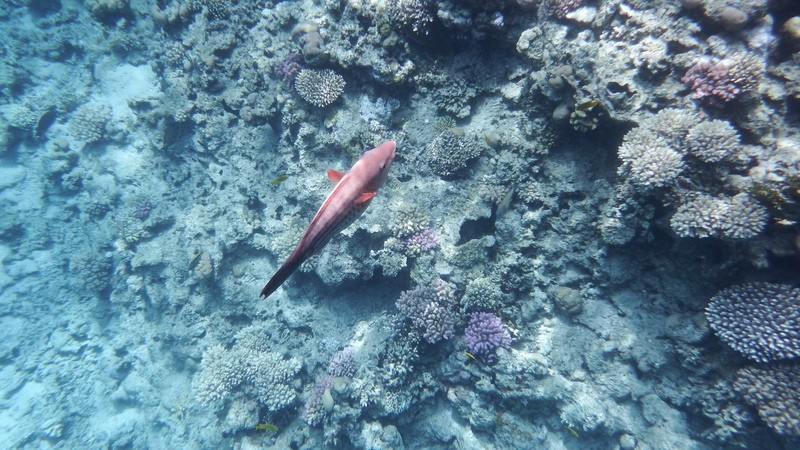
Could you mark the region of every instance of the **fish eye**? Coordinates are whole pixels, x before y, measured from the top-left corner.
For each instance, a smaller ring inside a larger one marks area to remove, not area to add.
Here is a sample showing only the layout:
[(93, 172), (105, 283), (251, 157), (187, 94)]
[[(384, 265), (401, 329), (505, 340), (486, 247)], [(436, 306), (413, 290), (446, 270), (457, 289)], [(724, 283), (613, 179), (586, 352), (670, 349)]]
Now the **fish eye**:
[(384, 170), (385, 166), (385, 163), (381, 163), (380, 165), (380, 169), (381, 171)]

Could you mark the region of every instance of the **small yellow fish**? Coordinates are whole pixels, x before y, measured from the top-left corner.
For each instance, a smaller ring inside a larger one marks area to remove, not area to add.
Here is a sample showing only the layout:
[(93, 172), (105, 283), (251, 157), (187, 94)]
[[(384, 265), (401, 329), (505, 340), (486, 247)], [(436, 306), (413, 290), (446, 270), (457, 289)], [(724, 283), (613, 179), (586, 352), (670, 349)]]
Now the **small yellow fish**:
[(465, 355), (471, 359), (475, 360), (479, 360), (478, 359), (476, 356), (469, 352), (465, 351)]
[(256, 425), (255, 429), (261, 431), (277, 432), (279, 428), (275, 425), (270, 423), (260, 423)]
[(579, 438), (579, 435), (577, 431), (569, 426), (565, 426), (565, 427), (575, 438)]
[(585, 102), (584, 102), (577, 105), (575, 109), (579, 111), (587, 112), (590, 111), (595, 107), (601, 104), (601, 102), (597, 100), (590, 100)]
[(277, 185), (285, 181), (289, 178), (289, 174), (284, 174), (274, 178), (270, 181), (270, 184), (275, 185)]

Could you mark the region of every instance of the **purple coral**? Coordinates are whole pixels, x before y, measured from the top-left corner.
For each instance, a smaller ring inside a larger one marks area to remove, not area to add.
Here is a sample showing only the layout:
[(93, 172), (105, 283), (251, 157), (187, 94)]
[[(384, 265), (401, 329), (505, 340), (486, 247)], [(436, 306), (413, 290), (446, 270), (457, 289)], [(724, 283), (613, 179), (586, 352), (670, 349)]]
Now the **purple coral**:
[(310, 394), (305, 404), (304, 413), (304, 419), (307, 424), (311, 426), (317, 426), (322, 422), (326, 414), (324, 401), (324, 397), (330, 396), (330, 391), (333, 386), (333, 375), (323, 375), (317, 378), (313, 391)]
[(290, 85), (293, 85), (295, 79), (299, 72), (305, 68), (303, 64), (303, 58), (301, 54), (297, 53), (292, 53), (283, 60), (274, 66), (273, 72)]
[(153, 204), (149, 198), (141, 198), (134, 207), (133, 213), (136, 218), (143, 221), (143, 220), (147, 219), (154, 208)]
[(504, 326), (501, 319), (496, 314), (485, 312), (480, 312), (471, 314), (470, 320), (465, 330), (465, 343), (468, 351), (486, 363), (492, 363), (496, 361), (495, 351), (500, 347), (507, 348), (511, 345), (511, 337), (508, 331)]
[(433, 250), (439, 247), (440, 242), (437, 233), (432, 229), (428, 228), (413, 234), (405, 240), (405, 246), (406, 252), (412, 255), (416, 255)]
[(335, 377), (351, 377), (356, 374), (356, 369), (354, 355), (355, 350), (351, 347), (347, 347), (332, 356), (329, 362), (328, 373), (329, 374)]
[(416, 329), (420, 331), (427, 342), (432, 343), (452, 338), (454, 334), (456, 321), (455, 304), (455, 297), (452, 288), (442, 280), (437, 280), (428, 286), (419, 286), (412, 290), (402, 292), (396, 304), (402, 315), (410, 319)]

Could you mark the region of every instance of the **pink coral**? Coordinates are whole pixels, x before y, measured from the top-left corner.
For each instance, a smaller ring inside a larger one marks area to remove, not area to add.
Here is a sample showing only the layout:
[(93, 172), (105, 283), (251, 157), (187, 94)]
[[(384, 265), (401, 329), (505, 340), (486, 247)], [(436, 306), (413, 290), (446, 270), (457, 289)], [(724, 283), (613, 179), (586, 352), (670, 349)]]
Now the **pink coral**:
[(686, 73), (682, 79), (694, 92), (692, 97), (700, 99), (718, 100), (726, 103), (738, 98), (744, 93), (755, 90), (759, 83), (763, 65), (757, 58), (751, 55), (734, 59), (725, 59), (713, 63), (706, 60), (698, 60)]
[(430, 229), (425, 229), (411, 235), (406, 239), (405, 244), (406, 252), (411, 255), (416, 255), (433, 250), (439, 247), (440, 242), (438, 236), (434, 230)]

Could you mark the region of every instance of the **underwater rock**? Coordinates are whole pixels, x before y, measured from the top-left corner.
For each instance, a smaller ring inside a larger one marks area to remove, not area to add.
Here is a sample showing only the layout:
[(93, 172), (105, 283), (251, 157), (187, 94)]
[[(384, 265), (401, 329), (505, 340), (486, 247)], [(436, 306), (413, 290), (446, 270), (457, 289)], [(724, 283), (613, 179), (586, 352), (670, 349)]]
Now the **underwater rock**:
[(584, 303), (583, 298), (579, 291), (565, 286), (556, 286), (550, 290), (553, 300), (557, 307), (569, 315), (576, 315), (582, 312)]
[(363, 427), (356, 443), (361, 448), (365, 450), (371, 450), (394, 449), (401, 450), (405, 449), (401, 434), (394, 425), (384, 425), (377, 421), (372, 422), (366, 421)]
[(251, 400), (237, 399), (232, 401), (224, 420), (224, 427), (228, 433), (235, 433), (240, 431), (251, 430), (255, 429), (259, 419), (257, 402)]

